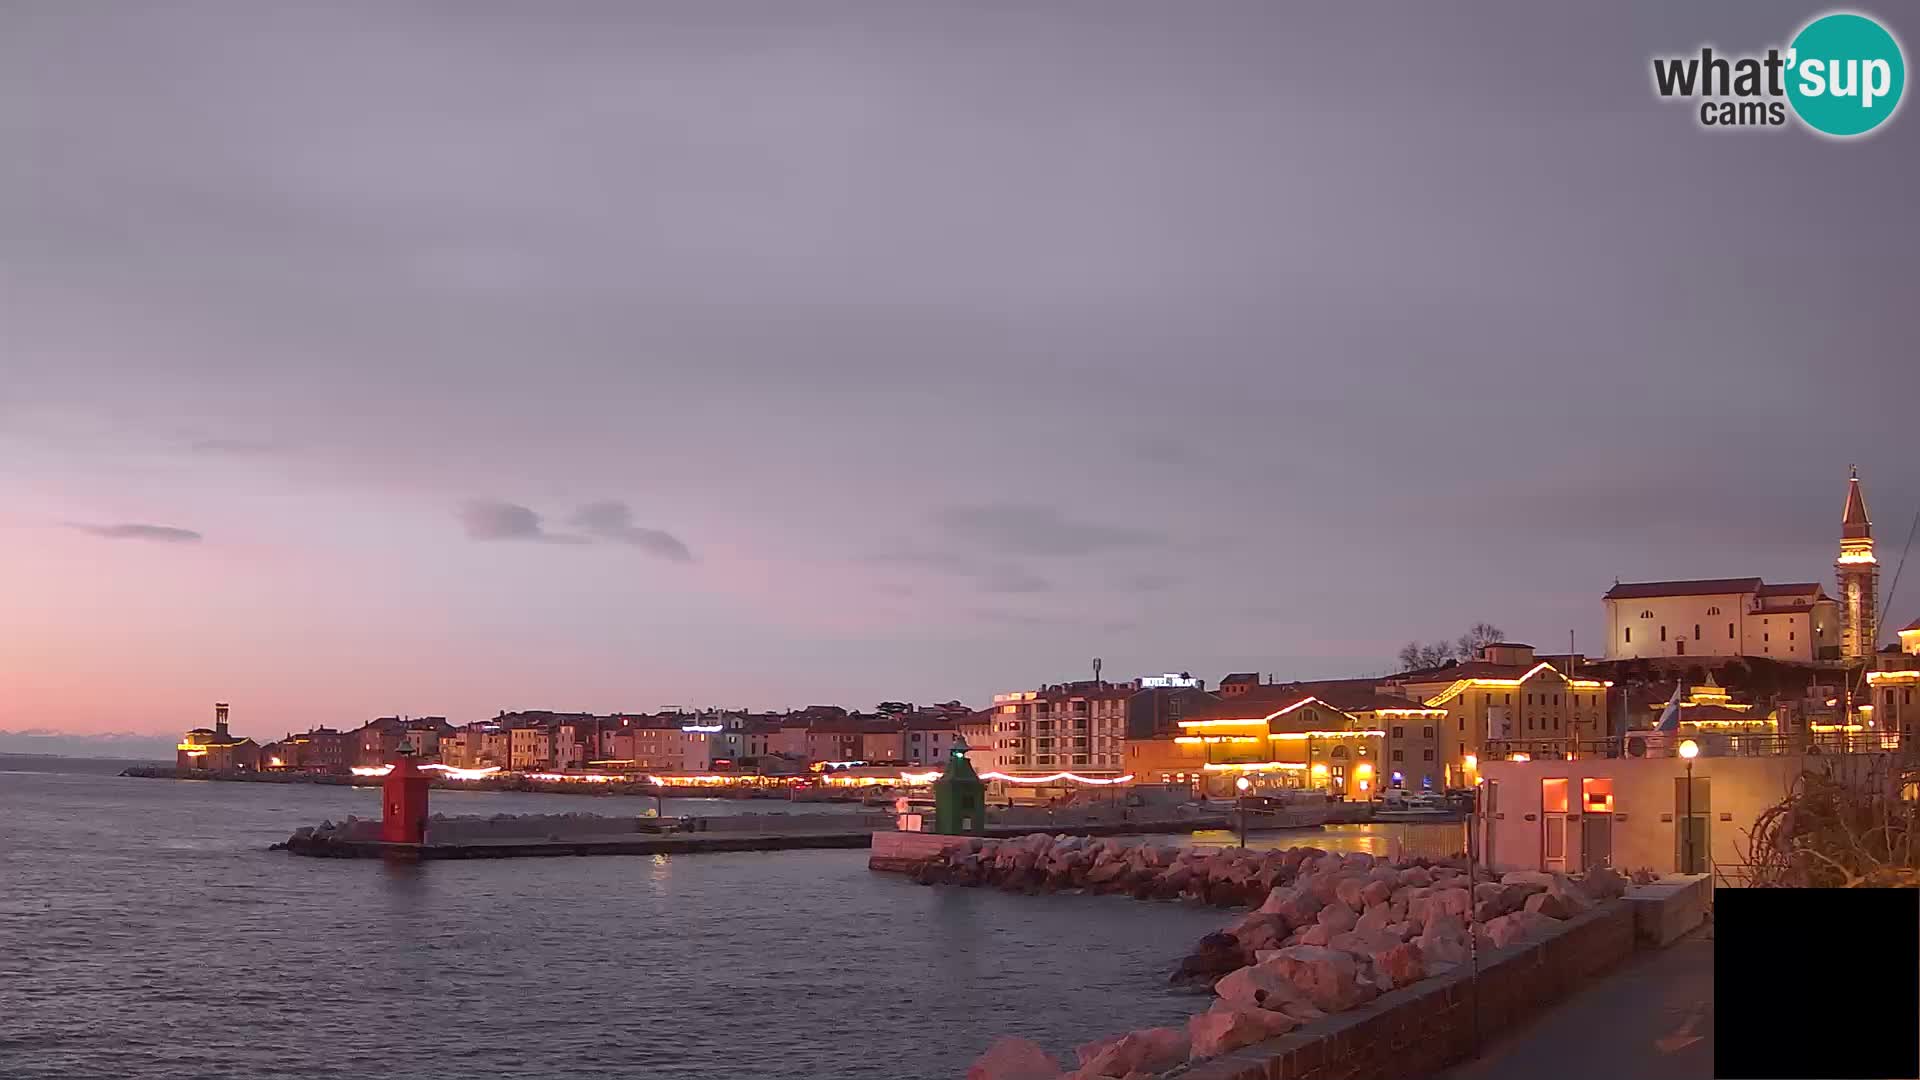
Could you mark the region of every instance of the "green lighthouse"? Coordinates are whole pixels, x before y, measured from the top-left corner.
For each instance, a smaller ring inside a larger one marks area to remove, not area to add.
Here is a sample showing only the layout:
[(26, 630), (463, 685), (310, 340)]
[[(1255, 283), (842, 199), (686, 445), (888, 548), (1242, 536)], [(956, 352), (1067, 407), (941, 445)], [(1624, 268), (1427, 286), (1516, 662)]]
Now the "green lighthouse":
[(948, 835), (983, 834), (986, 826), (985, 783), (975, 771), (966, 755), (968, 748), (963, 739), (956, 736), (943, 774), (933, 783), (935, 808), (935, 833)]

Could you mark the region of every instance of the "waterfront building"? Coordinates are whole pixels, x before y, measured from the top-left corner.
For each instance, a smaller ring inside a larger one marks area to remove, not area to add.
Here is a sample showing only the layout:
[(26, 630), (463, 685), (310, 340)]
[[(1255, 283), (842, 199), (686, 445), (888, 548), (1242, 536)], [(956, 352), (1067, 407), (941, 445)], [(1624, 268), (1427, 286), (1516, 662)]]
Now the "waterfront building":
[(949, 711), (916, 713), (905, 718), (903, 737), (903, 760), (912, 765), (944, 765), (954, 744), (961, 739), (961, 726), (967, 713), (956, 716)]
[(906, 760), (905, 720), (895, 715), (872, 715), (861, 717), (862, 726), (858, 759), (878, 763), (882, 762), (897, 763)]
[(252, 738), (233, 736), (228, 730), (229, 704), (216, 703), (214, 727), (192, 729), (186, 733), (176, 748), (176, 768), (214, 771), (257, 770), (261, 767), (260, 748)]
[[(1379, 726), (1390, 718), (1438, 719), (1442, 714), (1417, 702), (1376, 693), (1365, 680), (1254, 687), (1199, 709), (1178, 722), (1178, 734), (1166, 733), (1126, 741), (1125, 764), (1138, 783), (1190, 785), (1203, 796), (1232, 797), (1239, 779), (1248, 778), (1254, 791), (1287, 789), (1318, 790), (1353, 800), (1369, 800), (1383, 785), (1388, 774), (1384, 752), (1388, 731)], [(1345, 702), (1354, 712), (1331, 703), (1328, 697)]]
[(1124, 765), (1128, 699), (1135, 693), (1133, 686), (1096, 680), (1047, 685), (1038, 690), (995, 694), (990, 737), (1000, 773), (1045, 774), (1066, 770), (1087, 777), (1106, 778), (1120, 776)]
[(1571, 753), (1577, 743), (1606, 737), (1610, 681), (1570, 676), (1548, 661), (1538, 659), (1531, 645), (1503, 642), (1485, 646), (1474, 661), (1392, 676), (1379, 684), (1382, 692), (1409, 698), (1428, 708), (1446, 710), (1435, 734), (1440, 770), (1438, 781), (1448, 788), (1471, 787), (1477, 780), (1475, 771), (1489, 740), (1536, 740), (1543, 753)]
[(993, 743), (996, 712), (990, 708), (971, 712), (959, 722), (960, 736), (966, 747), (966, 755), (977, 773), (983, 774), (1000, 770), (1002, 764)]
[[(1777, 733), (1779, 729), (1777, 713), (1771, 709), (1761, 709), (1750, 703), (1735, 702), (1727, 691), (1719, 685), (1709, 673), (1704, 684), (1688, 687), (1679, 702), (1678, 728), (1683, 735), (1736, 734), (1762, 734)], [(1647, 712), (1636, 728), (1655, 729), (1666, 708), (1666, 700), (1646, 702)]]
[(1895, 736), (1900, 745), (1906, 746), (1920, 724), (1920, 618), (1896, 632), (1900, 643), (1874, 656), (1874, 669), (1865, 674), (1870, 699), (1866, 709), (1868, 721), (1876, 731)]
[[(1482, 764), (1482, 855), (1494, 870), (1580, 871), (1604, 865), (1624, 871), (1646, 868), (1662, 873), (1712, 873), (1729, 884), (1742, 884), (1747, 834), (1763, 811), (1779, 803), (1804, 770), (1830, 768), (1858, 783), (1882, 783), (1899, 772), (1887, 769), (1892, 755), (1879, 752), (1832, 753), (1756, 752), (1730, 745), (1723, 755), (1707, 740), (1698, 740), (1689, 789), (1687, 761), (1678, 754), (1682, 739), (1649, 740), (1642, 756), (1583, 756), (1573, 760), (1490, 760)], [(1761, 746), (1778, 747), (1769, 738)]]
[(640, 772), (699, 774), (711, 770), (716, 725), (688, 723), (689, 717), (677, 714), (663, 714), (656, 716), (618, 716), (618, 725), (605, 730), (601, 739), (603, 758), (590, 763), (597, 767), (609, 767)]
[(1262, 684), (1258, 672), (1230, 673), (1221, 680), (1218, 691), (1220, 697), (1232, 697), (1244, 694)]
[(357, 740), (350, 734), (333, 728), (321, 726), (311, 729), (307, 732), (287, 735), (278, 745), (281, 765), (274, 767), (324, 773), (345, 773), (357, 760)]
[(521, 720), (508, 729), (509, 747), (508, 769), (518, 771), (547, 766), (552, 760), (552, 735), (538, 720)]
[(1186, 676), (1164, 675), (1134, 680), (1135, 691), (1127, 703), (1126, 737), (1132, 740), (1176, 731), (1178, 720), (1198, 709), (1222, 700), (1220, 695), (1206, 692), (1203, 681)]

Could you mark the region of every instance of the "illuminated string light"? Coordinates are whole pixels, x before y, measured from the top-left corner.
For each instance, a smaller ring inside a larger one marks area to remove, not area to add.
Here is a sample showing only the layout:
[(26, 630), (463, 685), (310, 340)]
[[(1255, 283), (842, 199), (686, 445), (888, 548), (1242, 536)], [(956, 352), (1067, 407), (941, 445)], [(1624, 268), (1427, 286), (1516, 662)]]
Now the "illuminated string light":
[(1046, 784), (1063, 780), (1092, 785), (1109, 785), (1129, 782), (1135, 778), (1131, 773), (1112, 778), (1083, 777), (1069, 772), (1060, 772), (1043, 776), (1022, 776), (998, 772), (981, 773), (982, 780), (998, 780), (1018, 784)]

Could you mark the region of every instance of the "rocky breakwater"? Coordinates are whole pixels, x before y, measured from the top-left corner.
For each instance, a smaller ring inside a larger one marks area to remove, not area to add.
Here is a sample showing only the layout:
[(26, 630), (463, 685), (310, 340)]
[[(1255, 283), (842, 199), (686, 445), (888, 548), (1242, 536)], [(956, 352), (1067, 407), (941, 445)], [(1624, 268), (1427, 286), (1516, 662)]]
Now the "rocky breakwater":
[(1070, 1071), (1027, 1039), (1000, 1039), (968, 1070), (968, 1080), (1083, 1080), (1175, 1076), (1190, 1064), (1310, 1026), (1328, 1016), (1362, 1006), (1381, 994), (1468, 965), (1474, 952), (1540, 938), (1562, 921), (1625, 892), (1626, 879), (1604, 870), (1577, 881), (1562, 875), (1518, 871), (1497, 877), (1481, 869), (1470, 877), (1463, 862), (1417, 858), (1388, 863), (1366, 854), (1335, 854), (1308, 847), (1271, 852), (1145, 850), (1089, 844), (1027, 838), (994, 848), (983, 845), (947, 853), (945, 871), (924, 870), (922, 877), (1026, 889), (1080, 887), (1142, 896), (1223, 902), (1258, 891), (1258, 908), (1200, 941), (1171, 977), (1175, 984), (1212, 992), (1212, 1002), (1183, 1026), (1134, 1031), (1082, 1045)]
[(1291, 878), (1305, 849), (1281, 851), (1210, 850), (1036, 833), (1005, 840), (971, 838), (928, 859), (912, 871), (915, 880), (924, 885), (988, 886), (1034, 894), (1071, 890), (1130, 895), (1140, 900), (1192, 900), (1226, 907), (1258, 905), (1273, 886)]

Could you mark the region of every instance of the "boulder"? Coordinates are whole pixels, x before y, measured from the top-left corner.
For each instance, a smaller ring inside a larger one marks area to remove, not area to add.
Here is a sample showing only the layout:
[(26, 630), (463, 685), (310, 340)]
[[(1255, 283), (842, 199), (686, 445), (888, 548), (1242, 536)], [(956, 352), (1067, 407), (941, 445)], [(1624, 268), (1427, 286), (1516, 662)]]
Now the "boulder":
[(1390, 980), (1394, 987), (1403, 987), (1424, 978), (1426, 974), (1424, 956), (1420, 949), (1411, 943), (1402, 942), (1376, 953), (1372, 957), (1376, 970)]
[(1346, 855), (1342, 860), (1345, 868), (1364, 872), (1372, 869), (1376, 861), (1374, 856), (1365, 852), (1354, 852)]
[(1221, 979), (1214, 987), (1219, 1000), (1247, 1008), (1278, 1008), (1283, 1001), (1303, 999), (1303, 995), (1293, 983), (1287, 965), (1283, 960), (1255, 964), (1240, 968)]
[(1577, 914), (1583, 909), (1575, 905), (1563, 895), (1550, 890), (1533, 894), (1525, 900), (1523, 910), (1557, 920), (1567, 919)]
[(1329, 926), (1316, 922), (1299, 933), (1298, 944), (1318, 946), (1327, 946), (1334, 932)]
[(1230, 934), (1216, 932), (1202, 937), (1193, 952), (1183, 959), (1170, 981), (1176, 984), (1211, 984), (1220, 977), (1246, 964), (1247, 954), (1237, 939)]
[(1163, 1027), (1136, 1031), (1079, 1048), (1081, 1067), (1077, 1075), (1084, 1077), (1123, 1077), (1133, 1073), (1155, 1074), (1175, 1067), (1187, 1059), (1191, 1046), (1189, 1033), (1183, 1029)]
[(1555, 875), (1539, 871), (1512, 871), (1501, 876), (1499, 880), (1503, 884), (1537, 884), (1543, 886), (1551, 885)]
[(1402, 941), (1409, 940), (1421, 932), (1423, 928), (1418, 924), (1405, 920), (1388, 924), (1383, 928), (1384, 932)]
[(1357, 913), (1367, 905), (1364, 896), (1365, 886), (1370, 883), (1359, 877), (1348, 876), (1339, 880), (1335, 889), (1335, 897), (1348, 908)]
[(1062, 1075), (1060, 1067), (1037, 1043), (1021, 1038), (1003, 1037), (994, 1041), (983, 1054), (972, 1063), (966, 1075), (967, 1080), (1054, 1080)]
[(1358, 980), (1359, 962), (1351, 953), (1335, 949), (1312, 946), (1295, 946), (1281, 950), (1277, 964), (1282, 964), (1296, 987), (1305, 992), (1315, 1007), (1328, 1012), (1336, 1012), (1351, 1008), (1371, 998), (1376, 988), (1361, 985)]
[(1232, 932), (1244, 949), (1250, 952), (1278, 946), (1288, 934), (1289, 928), (1284, 918), (1274, 915), (1264, 915), (1255, 913), (1242, 920)]
[(1317, 917), (1317, 922), (1333, 932), (1350, 930), (1356, 925), (1357, 916), (1352, 908), (1344, 904), (1334, 903), (1322, 908)]
[(1266, 1027), (1257, 1018), (1242, 1010), (1217, 1010), (1194, 1015), (1188, 1022), (1190, 1041), (1189, 1060), (1200, 1061), (1263, 1040), (1266, 1036)]
[(1432, 905), (1429, 910), (1429, 919), (1435, 911), (1465, 919), (1471, 910), (1472, 904), (1469, 892), (1464, 888), (1450, 888), (1435, 892), (1431, 897)]
[(1412, 939), (1411, 943), (1420, 951), (1425, 969), (1430, 973), (1439, 973), (1467, 963), (1470, 957), (1468, 946), (1463, 936), (1452, 936), (1424, 934)]
[(1602, 867), (1587, 873), (1579, 884), (1580, 890), (1589, 898), (1595, 900), (1615, 899), (1624, 895), (1628, 886), (1627, 880), (1610, 868)]
[(1482, 883), (1474, 885), (1472, 892), (1475, 902), (1497, 901), (1504, 896), (1507, 886), (1499, 883)]
[(1399, 884), (1405, 886), (1423, 887), (1431, 885), (1433, 881), (1433, 873), (1424, 867), (1414, 866), (1399, 871)]
[(1400, 944), (1400, 940), (1382, 932), (1370, 933), (1361, 933), (1357, 931), (1350, 931), (1331, 936), (1329, 947), (1353, 956), (1359, 960), (1370, 960), (1376, 953), (1384, 951)]
[(1362, 932), (1384, 931), (1392, 920), (1390, 909), (1386, 904), (1371, 906), (1356, 919), (1355, 930)]
[(1500, 916), (1485, 925), (1486, 938), (1495, 947), (1502, 947), (1529, 939), (1537, 939), (1552, 928), (1556, 921), (1538, 912), (1522, 911)]
[(1391, 898), (1392, 888), (1388, 883), (1376, 879), (1367, 883), (1360, 891), (1360, 897), (1364, 905), (1369, 907), (1383, 905)]

